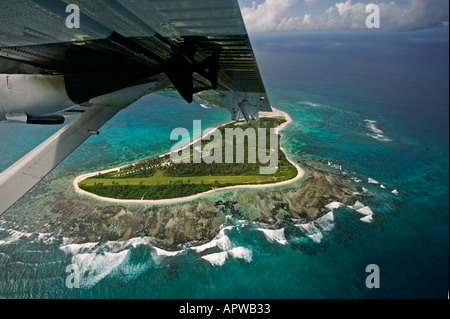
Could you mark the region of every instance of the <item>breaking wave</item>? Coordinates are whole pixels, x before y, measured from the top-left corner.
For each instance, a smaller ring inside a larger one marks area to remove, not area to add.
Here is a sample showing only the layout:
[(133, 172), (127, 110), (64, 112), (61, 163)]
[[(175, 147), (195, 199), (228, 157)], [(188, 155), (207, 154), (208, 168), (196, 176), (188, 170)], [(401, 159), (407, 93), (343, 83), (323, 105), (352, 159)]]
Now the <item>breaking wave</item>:
[(324, 237), (325, 233), (329, 232), (329, 231), (333, 230), (334, 226), (334, 212), (330, 210), (330, 212), (316, 220), (308, 223), (302, 224), (296, 224), (295, 226), (299, 228), (306, 236), (316, 243), (321, 243)]
[(374, 213), (370, 207), (365, 205), (359, 201), (356, 201), (354, 205), (348, 207), (363, 215), (365, 215), (365, 217), (360, 218), (360, 220), (367, 223), (371, 223), (373, 221), (373, 217)]
[(302, 102), (304, 104), (310, 106), (316, 107), (321, 106), (321, 104), (315, 103), (308, 100), (306, 100)]
[(7, 245), (16, 243), (21, 241), (34, 242), (40, 242), (49, 244), (54, 242), (55, 238), (49, 233), (24, 233), (16, 230), (10, 229), (6, 229), (0, 228), (0, 245)]
[(269, 229), (258, 228), (257, 230), (263, 232), (267, 240), (271, 242), (277, 242), (283, 245), (287, 245), (287, 241), (285, 235), (285, 229), (283, 228), (277, 230), (273, 230)]
[(366, 134), (366, 135), (378, 140), (382, 142), (391, 142), (392, 140), (388, 137), (385, 134), (382, 130), (377, 127), (377, 121), (367, 119), (363, 121), (366, 122), (366, 126), (371, 132)]
[(168, 270), (175, 265), (184, 265), (203, 264), (212, 267), (222, 267), (228, 263), (239, 262), (250, 263), (261, 254), (261, 247), (268, 245), (280, 245), (277, 247), (297, 247), (308, 253), (320, 246), (335, 228), (336, 220), (335, 211), (349, 208), (363, 215), (360, 220), (367, 223), (372, 222), (374, 213), (370, 208), (358, 201), (353, 206), (346, 206), (342, 203), (336, 201), (328, 204), (324, 207), (325, 214), (319, 218), (311, 221), (296, 220), (280, 229), (274, 229), (270, 226), (256, 222), (235, 219), (229, 216), (216, 237), (207, 242), (187, 244), (178, 250), (166, 250), (158, 247), (154, 238), (148, 237), (133, 238), (126, 241), (118, 241), (77, 243), (75, 238), (57, 237), (49, 233), (26, 233), (10, 229), (0, 228), (0, 264), (6, 267), (12, 263), (25, 269), (31, 267), (45, 269), (45, 273), (52, 273), (48, 280), (61, 282), (61, 279), (55, 279), (55, 272), (60, 273), (65, 279), (68, 275), (67, 266), (77, 270), (78, 282), (81, 288), (90, 289), (107, 279), (119, 280), (125, 282), (135, 281), (146, 272)]

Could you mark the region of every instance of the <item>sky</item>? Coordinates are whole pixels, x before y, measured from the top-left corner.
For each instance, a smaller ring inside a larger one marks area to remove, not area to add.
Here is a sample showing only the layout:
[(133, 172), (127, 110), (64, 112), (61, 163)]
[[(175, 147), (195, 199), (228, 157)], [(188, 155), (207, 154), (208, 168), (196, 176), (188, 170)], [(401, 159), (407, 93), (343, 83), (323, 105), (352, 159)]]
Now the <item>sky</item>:
[(367, 28), (366, 21), (371, 12), (366, 12), (366, 6), (370, 3), (378, 4), (380, 15), (380, 29), (386, 31), (411, 31), (435, 28), (449, 28), (449, 0), (393, 0), (389, 1), (347, 0), (238, 0), (248, 32), (262, 32), (304, 30), (359, 30)]

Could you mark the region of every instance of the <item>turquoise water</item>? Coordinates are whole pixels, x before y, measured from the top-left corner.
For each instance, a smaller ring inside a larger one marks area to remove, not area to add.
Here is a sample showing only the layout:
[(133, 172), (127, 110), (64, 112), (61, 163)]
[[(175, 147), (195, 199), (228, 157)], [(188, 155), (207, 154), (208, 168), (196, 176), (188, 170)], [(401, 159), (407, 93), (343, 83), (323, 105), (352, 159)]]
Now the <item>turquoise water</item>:
[[(17, 225), (32, 224), (31, 219), (20, 219), (24, 205), (16, 205), (0, 219), (0, 297), (11, 298), (447, 298), (449, 279), (448, 62), (448, 30), (402, 34), (326, 33), (253, 35), (252, 40), (272, 105), (290, 114), (294, 121), (284, 131), (283, 145), (294, 160), (322, 160), (343, 171), (367, 192), (358, 199), (374, 212), (372, 223), (361, 222), (363, 215), (345, 206), (334, 209), (316, 221), (287, 223), (279, 232), (272, 232), (263, 225), (230, 217), (220, 233), (209, 245), (172, 252), (164, 251), (153, 245), (151, 238), (135, 238), (126, 242), (90, 243), (81, 246), (71, 245), (68, 239), (60, 238), (55, 229), (44, 233), (17, 231)], [(162, 96), (153, 95), (144, 98), (117, 116), (101, 130), (102, 135), (92, 138), (58, 167), (52, 174), (52, 179), (69, 188), (71, 179), (78, 174), (134, 161), (168, 151), (172, 144), (168, 137), (174, 127), (191, 128), (193, 119), (202, 119), (205, 128), (229, 121), (229, 114), (224, 110), (206, 109)], [(10, 123), (0, 125), (0, 166), (4, 169), (52, 132), (53, 128), (25, 127)], [(368, 289), (365, 284), (369, 263), (380, 267), (380, 289)], [(67, 277), (66, 266), (76, 264), (81, 274), (80, 288), (68, 289), (65, 283)], [(54, 190), (46, 190), (32, 198), (48, 201)], [(28, 215), (40, 214), (30, 206)], [(379, 184), (368, 183), (369, 178), (376, 180)]]

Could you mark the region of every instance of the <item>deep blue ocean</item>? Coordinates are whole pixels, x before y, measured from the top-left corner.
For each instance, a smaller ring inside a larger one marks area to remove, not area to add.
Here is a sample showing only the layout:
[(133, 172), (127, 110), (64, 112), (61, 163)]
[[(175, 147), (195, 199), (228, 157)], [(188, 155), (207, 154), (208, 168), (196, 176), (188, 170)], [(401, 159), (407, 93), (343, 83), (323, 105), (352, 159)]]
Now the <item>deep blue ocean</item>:
[[(168, 151), (173, 145), (169, 138), (172, 129), (178, 127), (191, 128), (193, 119), (202, 119), (205, 128), (229, 121), (231, 116), (224, 110), (203, 108), (197, 104), (188, 105), (183, 101), (155, 94), (144, 98), (120, 113), (102, 129), (100, 136), (91, 138), (51, 173), (52, 185), (40, 194), (33, 194), (33, 205), (16, 205), (0, 218), (0, 298), (375, 298), (447, 298), (449, 284), (449, 32), (447, 28), (406, 33), (364, 32), (317, 32), (253, 34), (251, 38), (258, 62), (272, 105), (288, 113), (294, 121), (283, 132), (283, 144), (292, 160), (322, 160), (347, 172), (366, 192), (359, 203), (373, 212), (373, 221), (361, 221), (363, 215), (345, 206), (330, 208), (330, 213), (293, 231), (288, 229), (268, 230), (258, 223), (230, 218), (216, 238), (209, 244), (176, 252), (165, 251), (152, 245), (150, 238), (134, 238), (126, 242), (90, 243), (72, 246), (66, 239), (58, 237), (54, 228), (42, 233), (24, 231), (31, 218), (20, 218), (25, 214), (38, 217), (41, 212), (32, 210), (42, 201), (51, 199), (55, 185), (70, 192), (71, 180), (78, 174), (128, 163)], [(27, 126), (11, 123), (0, 123), (0, 170), (3, 170), (55, 131), (54, 127)], [(380, 288), (366, 288), (366, 266), (376, 264), (380, 270)], [(66, 266), (76, 264), (82, 274), (79, 288), (68, 288)]]

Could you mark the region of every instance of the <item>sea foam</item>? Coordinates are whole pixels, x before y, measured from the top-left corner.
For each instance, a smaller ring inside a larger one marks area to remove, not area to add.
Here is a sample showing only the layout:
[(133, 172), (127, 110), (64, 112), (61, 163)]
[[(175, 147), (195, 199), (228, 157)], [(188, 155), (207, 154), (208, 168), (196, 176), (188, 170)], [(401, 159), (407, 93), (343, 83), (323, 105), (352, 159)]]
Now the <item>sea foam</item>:
[(228, 252), (230, 256), (236, 259), (243, 259), (248, 262), (251, 262), (252, 260), (252, 252), (250, 249), (242, 247), (236, 247)]
[(377, 127), (377, 121), (367, 119), (363, 121), (366, 122), (366, 127), (371, 131), (370, 135), (368, 132), (366, 135), (383, 142), (388, 142), (393, 141), (388, 137), (387, 137), (383, 131)]
[(25, 241), (34, 243), (39, 242), (45, 244), (49, 244), (55, 241), (55, 237), (49, 233), (26, 233), (22, 232), (12, 229), (6, 229), (0, 228), (0, 238), (4, 237), (0, 241), (0, 245), (6, 245), (15, 243), (21, 240), (25, 240)]
[(200, 253), (208, 249), (212, 248), (217, 247), (222, 250), (228, 250), (230, 249), (232, 245), (230, 240), (229, 240), (228, 236), (225, 235), (215, 239), (205, 244), (195, 247), (191, 247), (191, 249), (198, 253)]
[(101, 254), (95, 253), (91, 253), (79, 254), (72, 257), (72, 264), (77, 266), (79, 277), (81, 287), (89, 288), (92, 287), (107, 276), (120, 265), (124, 262), (130, 251), (126, 250), (118, 253), (112, 253), (106, 252)]
[(368, 216), (361, 218), (360, 220), (367, 223), (371, 223), (373, 221), (373, 217), (372, 215), (368, 215)]
[(303, 104), (311, 106), (316, 107), (320, 106), (320, 104), (316, 103), (306, 100), (306, 101), (301, 102), (303, 103)]
[(75, 255), (82, 253), (85, 251), (90, 251), (99, 244), (97, 243), (87, 243), (83, 244), (69, 244), (61, 246), (60, 249), (66, 253), (66, 254), (70, 254)]
[[(182, 254), (195, 254), (200, 259), (206, 260), (214, 266), (222, 266), (229, 257), (236, 259), (242, 259), (248, 262), (252, 262), (252, 251), (247, 248), (234, 246), (227, 234), (238, 226), (224, 226), (214, 239), (207, 243), (181, 250), (175, 251), (168, 251), (154, 246), (152, 237), (138, 237), (130, 239), (126, 241), (110, 241), (101, 244), (97, 242), (78, 244), (67, 238), (63, 241), (63, 245), (58, 248), (71, 257), (71, 263), (77, 266), (80, 276), (80, 286), (88, 288), (92, 287), (107, 277), (116, 277), (126, 281), (130, 279), (136, 278), (145, 271), (155, 266), (163, 265), (168, 258), (172, 258)], [(142, 249), (150, 253), (142, 255), (141, 251), (135, 249)], [(129, 257), (137, 253), (138, 259)], [(244, 221), (238, 221), (238, 225), (244, 225)], [(23, 234), (15, 234), (15, 237), (19, 237)], [(210, 250), (215, 250), (212, 254)]]
[(228, 258), (228, 252), (218, 252), (220, 253), (215, 253), (203, 256), (201, 258), (209, 262), (211, 265), (216, 266), (222, 266)]
[(237, 247), (230, 250), (231, 251), (226, 251), (217, 253), (209, 254), (201, 257), (201, 259), (208, 261), (211, 265), (216, 266), (223, 266), (226, 261), (230, 256), (235, 259), (242, 259), (246, 261), (247, 262), (251, 262), (252, 260), (252, 252), (250, 249), (242, 247)]
[[(103, 244), (95, 243), (73, 244), (68, 244), (58, 247), (68, 255), (72, 255), (71, 260), (72, 265), (77, 266), (81, 287), (90, 288), (108, 276), (117, 277), (125, 281), (136, 278), (145, 271), (154, 266), (162, 264), (166, 258), (170, 258), (178, 255), (181, 251), (169, 251), (153, 246), (151, 237), (137, 237), (124, 242), (120, 241), (109, 241)], [(130, 262), (130, 257), (138, 247), (142, 247), (150, 253), (138, 262)]]
[(279, 230), (274, 230), (268, 229), (258, 228), (259, 231), (263, 232), (267, 240), (273, 242), (277, 242), (283, 245), (285, 245), (288, 243), (287, 242), (284, 231), (285, 231), (284, 228), (278, 229)]
[(369, 206), (366, 206), (356, 210), (359, 213), (365, 215), (370, 215), (370, 216), (374, 214), (372, 210)]
[(323, 240), (324, 236), (323, 236), (325, 232), (328, 232), (334, 229), (334, 215), (333, 211), (332, 211), (312, 222), (304, 224), (295, 224), (295, 226), (303, 231), (307, 237), (309, 237), (313, 242), (319, 243)]
[(354, 210), (359, 213), (363, 215), (365, 215), (365, 217), (360, 218), (360, 220), (367, 223), (371, 223), (373, 221), (373, 217), (374, 213), (372, 209), (368, 206), (364, 205), (362, 202), (358, 201), (356, 201), (356, 203), (352, 206), (348, 206), (349, 208)]
[(361, 202), (358, 199), (353, 206), (347, 206), (350, 208), (354, 210), (357, 210), (362, 208), (366, 206)]
[(339, 202), (335, 201), (333, 202), (332, 202), (326, 205), (325, 208), (327, 208), (329, 210), (334, 210), (339, 208), (345, 205)]
[(200, 258), (209, 262), (213, 266), (223, 266), (230, 256), (235, 259), (242, 259), (248, 262), (252, 262), (252, 252), (250, 249), (243, 247), (235, 247), (235, 246), (227, 235), (228, 232), (248, 224), (248, 222), (244, 220), (239, 220), (235, 222), (239, 225), (233, 226), (226, 226), (221, 229), (216, 237), (211, 241), (202, 245), (194, 247), (190, 247), (189, 249), (200, 255), (210, 249), (223, 250), (221, 251), (212, 253), (208, 253), (200, 257)]

